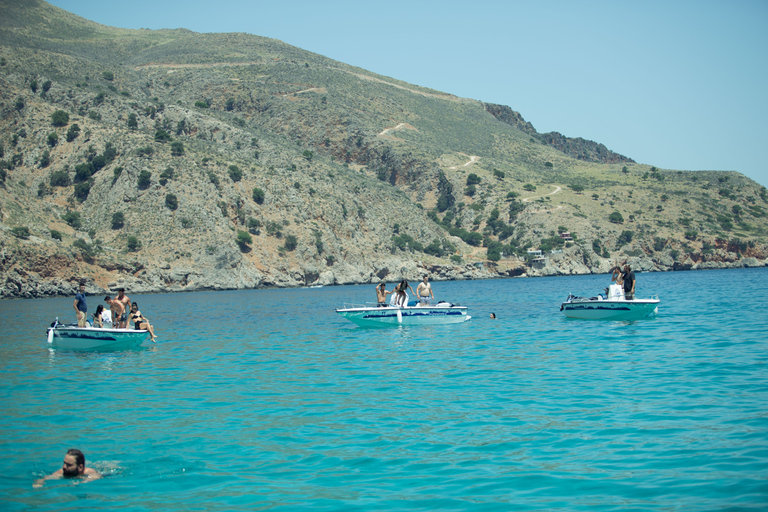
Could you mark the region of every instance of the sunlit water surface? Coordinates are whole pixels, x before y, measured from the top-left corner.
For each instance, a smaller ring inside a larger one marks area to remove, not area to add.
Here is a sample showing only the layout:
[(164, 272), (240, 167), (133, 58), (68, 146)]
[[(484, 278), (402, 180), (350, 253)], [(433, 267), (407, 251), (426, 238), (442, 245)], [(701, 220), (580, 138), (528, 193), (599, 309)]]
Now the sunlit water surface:
[[(768, 269), (638, 274), (638, 297), (658, 294), (662, 302), (658, 317), (630, 323), (565, 319), (558, 306), (568, 294), (596, 294), (608, 284), (607, 275), (433, 283), (437, 299), (469, 305), (473, 320), (459, 325), (373, 329), (357, 327), (335, 315), (334, 306), (375, 299), (374, 285), (304, 289), (145, 295), (132, 296), (155, 326), (159, 341), (131, 351), (77, 352), (48, 349), (44, 329), (57, 316), (73, 321), (72, 298), (0, 301), (0, 434), (4, 448), (0, 463), (0, 509), (5, 510), (311, 510), (681, 510), (765, 510), (768, 506), (768, 350)], [(77, 447), (106, 478), (84, 484), (58, 480), (33, 490), (32, 480), (58, 469), (66, 448)]]

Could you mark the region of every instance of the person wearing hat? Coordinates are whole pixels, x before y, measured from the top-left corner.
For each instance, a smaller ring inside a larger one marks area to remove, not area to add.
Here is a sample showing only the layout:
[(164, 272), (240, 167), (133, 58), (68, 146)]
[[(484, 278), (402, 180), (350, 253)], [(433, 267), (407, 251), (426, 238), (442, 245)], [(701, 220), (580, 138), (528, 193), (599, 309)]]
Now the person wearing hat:
[[(115, 300), (120, 303), (124, 307), (122, 313), (119, 318), (119, 324), (118, 328), (128, 328), (128, 321), (131, 304), (129, 297), (125, 295), (125, 289), (121, 287), (118, 290), (118, 294)], [(114, 321), (114, 315), (113, 317), (113, 323)]]
[(623, 272), (622, 277), (623, 282), (624, 294), (626, 300), (634, 300), (634, 294), (636, 281), (634, 273), (631, 269), (630, 263), (625, 263)]

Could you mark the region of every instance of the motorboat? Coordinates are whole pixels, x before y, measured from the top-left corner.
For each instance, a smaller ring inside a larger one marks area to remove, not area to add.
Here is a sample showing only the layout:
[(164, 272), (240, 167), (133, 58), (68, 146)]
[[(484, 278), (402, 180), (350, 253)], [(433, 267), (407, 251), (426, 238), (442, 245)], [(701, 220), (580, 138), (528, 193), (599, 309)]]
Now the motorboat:
[(568, 318), (610, 320), (635, 320), (656, 315), (660, 301), (657, 296), (647, 299), (627, 299), (622, 296), (610, 295), (606, 297), (601, 294), (593, 297), (581, 297), (569, 294), (565, 302), (561, 304), (560, 309)]
[(344, 318), (360, 326), (424, 325), (450, 324), (464, 322), (470, 320), (467, 307), (453, 304), (448, 302), (441, 301), (434, 305), (380, 306), (374, 303), (370, 303), (363, 305), (349, 305), (345, 304), (343, 308), (337, 308), (336, 312)]
[(50, 347), (79, 350), (100, 349), (117, 349), (139, 347), (148, 336), (148, 331), (143, 329), (136, 329), (114, 328), (111, 323), (104, 323), (105, 327), (93, 327), (90, 323), (85, 327), (79, 327), (75, 324), (69, 325), (60, 324), (57, 319), (47, 331), (47, 340)]

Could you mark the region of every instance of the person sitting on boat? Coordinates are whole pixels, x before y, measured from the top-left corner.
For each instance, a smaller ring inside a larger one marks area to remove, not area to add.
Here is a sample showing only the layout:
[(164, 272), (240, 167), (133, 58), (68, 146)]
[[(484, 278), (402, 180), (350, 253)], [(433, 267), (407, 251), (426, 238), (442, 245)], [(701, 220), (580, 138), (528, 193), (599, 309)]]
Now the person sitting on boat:
[(86, 327), (87, 321), (87, 306), (85, 292), (85, 283), (80, 281), (79, 286), (79, 292), (76, 294), (73, 306), (76, 312), (77, 316), (77, 323), (78, 327)]
[(35, 481), (33, 487), (41, 487), (46, 480), (66, 478), (76, 478), (86, 480), (92, 480), (101, 478), (102, 476), (99, 472), (91, 468), (86, 467), (84, 454), (79, 449), (69, 449), (66, 454), (63, 461), (62, 466), (59, 470), (47, 476)]
[(394, 292), (385, 290), (385, 284), (383, 281), (376, 287), (377, 303), (377, 307), (387, 307), (386, 300), (386, 296), (391, 294)]
[(120, 328), (120, 325), (116, 323), (122, 317), (124, 312), (124, 308), (123, 304), (113, 299), (109, 296), (105, 296), (104, 300), (110, 307), (110, 312), (113, 323), (113, 328)]
[(96, 311), (93, 316), (93, 320), (92, 323), (93, 327), (103, 328), (103, 324), (102, 315), (104, 309), (103, 305), (99, 304), (96, 309)]
[(631, 269), (631, 267), (627, 262), (624, 266), (624, 271), (622, 275), (623, 287), (625, 298), (628, 300), (633, 300), (634, 298), (635, 287), (636, 281), (634, 273)]
[(130, 317), (134, 324), (134, 329), (142, 329), (147, 330), (150, 334), (152, 342), (156, 342), (156, 337), (152, 326), (144, 316), (140, 313), (137, 302), (133, 302), (131, 308), (131, 312)]
[(417, 286), (416, 294), (419, 300), (419, 306), (426, 306), (430, 305), (432, 300), (434, 300), (434, 295), (432, 290), (431, 285), (428, 281), (428, 277), (429, 276), (425, 275), (422, 282)]

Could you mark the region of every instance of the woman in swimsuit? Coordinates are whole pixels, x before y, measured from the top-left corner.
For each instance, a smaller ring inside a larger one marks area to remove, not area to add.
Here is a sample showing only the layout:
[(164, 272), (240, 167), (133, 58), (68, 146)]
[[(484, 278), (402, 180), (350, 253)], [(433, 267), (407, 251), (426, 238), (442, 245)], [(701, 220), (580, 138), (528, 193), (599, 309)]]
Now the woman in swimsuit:
[(135, 329), (146, 329), (150, 334), (152, 342), (155, 342), (156, 338), (154, 333), (153, 328), (146, 318), (142, 315), (138, 308), (138, 304), (134, 301), (131, 306), (130, 318), (134, 323)]

